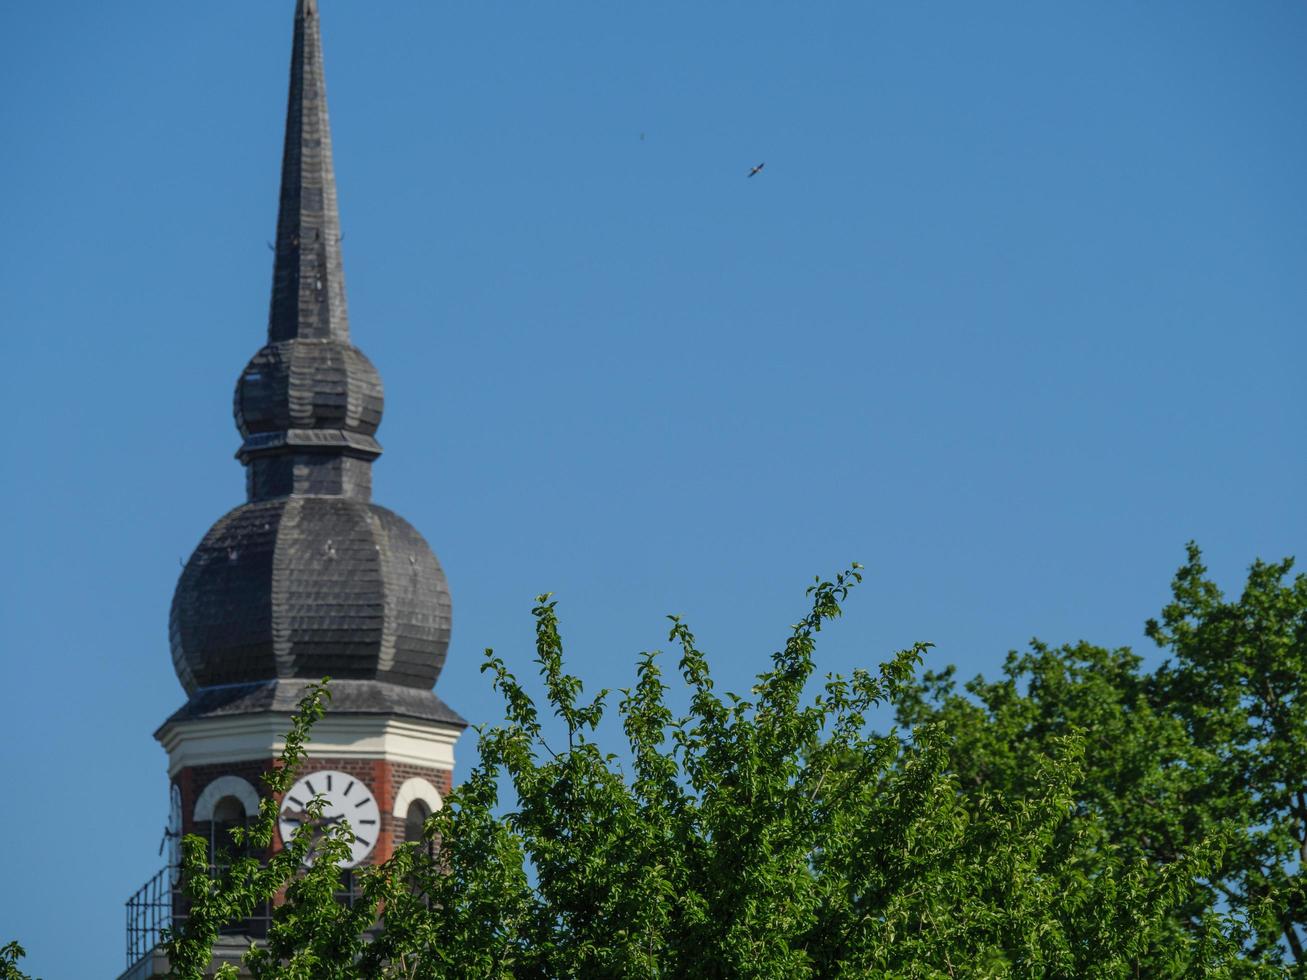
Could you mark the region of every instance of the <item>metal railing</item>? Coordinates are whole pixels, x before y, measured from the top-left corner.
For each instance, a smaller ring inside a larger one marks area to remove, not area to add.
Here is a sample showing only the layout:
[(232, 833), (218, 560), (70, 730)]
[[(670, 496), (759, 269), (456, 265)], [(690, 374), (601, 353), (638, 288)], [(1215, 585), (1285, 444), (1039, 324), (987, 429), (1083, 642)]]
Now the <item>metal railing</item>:
[[(126, 956), (128, 969), (153, 951), (162, 939), (164, 930), (186, 921), (185, 902), (179, 889), (174, 888), (175, 867), (165, 867), (153, 876), (126, 901)], [(272, 916), (272, 902), (264, 902), (254, 915), (222, 928), (223, 934), (240, 935), (258, 939), (266, 937)], [(362, 894), (351, 868), (342, 873), (342, 889), (335, 897), (343, 904), (351, 906)], [(211, 865), (209, 872), (212, 877), (226, 868)]]
[(162, 930), (171, 926), (173, 919), (172, 868), (165, 867), (151, 878), (126, 901), (126, 947), (128, 969), (154, 949), (162, 937)]
[[(151, 878), (126, 901), (126, 955), (129, 968), (145, 956), (152, 952), (162, 939), (164, 930), (180, 925), (187, 919), (185, 901), (179, 889), (174, 888), (175, 868), (165, 867)], [(222, 927), (222, 934), (264, 938), (271, 920), (272, 902), (265, 902), (250, 917)], [(208, 871), (213, 877), (226, 869), (212, 865)]]

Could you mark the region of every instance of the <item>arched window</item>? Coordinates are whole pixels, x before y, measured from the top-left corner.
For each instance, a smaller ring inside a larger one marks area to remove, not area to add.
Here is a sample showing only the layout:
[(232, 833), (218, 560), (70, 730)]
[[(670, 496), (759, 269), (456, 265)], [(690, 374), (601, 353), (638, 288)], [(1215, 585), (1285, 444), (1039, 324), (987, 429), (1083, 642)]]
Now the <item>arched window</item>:
[[(209, 845), (210, 864), (219, 869), (229, 861), (249, 854), (248, 842), (235, 843), (231, 834), (232, 828), (248, 826), (250, 816), (243, 801), (235, 795), (224, 795), (214, 802), (210, 824)], [(220, 930), (223, 934), (264, 935), (258, 931), (266, 928), (266, 918), (271, 912), (266, 906), (252, 919), (226, 923)]]
[[(259, 794), (250, 782), (236, 775), (228, 774), (219, 776), (204, 785), (195, 801), (190, 824), (191, 832), (208, 840), (210, 865), (215, 865), (229, 857), (245, 856), (248, 852), (248, 845), (237, 847), (230, 834), (232, 827), (247, 826), (259, 809)], [(221, 929), (225, 933), (242, 933), (254, 936), (266, 936), (266, 927), (269, 920), (270, 906), (266, 903), (250, 919), (227, 924)], [(179, 907), (184, 910), (186, 905), (183, 899)]]
[(244, 844), (238, 846), (232, 839), (231, 830), (236, 827), (245, 827), (247, 820), (247, 814), (243, 802), (235, 796), (230, 795), (221, 797), (214, 805), (212, 816), (209, 824), (210, 864), (218, 865), (224, 853), (233, 857), (245, 855), (247, 849)]
[(431, 808), (421, 799), (411, 801), (407, 809), (404, 828), (404, 841), (408, 843), (419, 842), (423, 839), (423, 831), (425, 823), (431, 814)]

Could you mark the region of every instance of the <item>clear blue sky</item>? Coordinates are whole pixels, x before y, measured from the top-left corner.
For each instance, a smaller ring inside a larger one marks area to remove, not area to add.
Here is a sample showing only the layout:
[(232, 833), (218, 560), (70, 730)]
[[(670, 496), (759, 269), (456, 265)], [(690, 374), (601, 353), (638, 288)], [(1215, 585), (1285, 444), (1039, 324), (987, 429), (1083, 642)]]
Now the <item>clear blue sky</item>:
[[(444, 563), (454, 592), (454, 644), (438, 690), (472, 721), (496, 720), (499, 709), (477, 667), (487, 645), (527, 671), (532, 596), (557, 592), (576, 670), (597, 686), (626, 684), (638, 651), (664, 645), (666, 612), (688, 616), (727, 687), (744, 688), (800, 612), (809, 577), (860, 559), (870, 577), (822, 648), (823, 667), (848, 670), (922, 638), (938, 644), (935, 661), (987, 672), (1031, 637), (1146, 646), (1141, 623), (1160, 608), (1188, 538), (1200, 541), (1220, 582), (1234, 588), (1251, 559), (1307, 552), (1304, 364), (1307, 354), (1307, 6), (1297, 2), (920, 2), (565, 4), (321, 0), (354, 339), (379, 367), (388, 391), (375, 497), (422, 529)], [(26, 942), (31, 969), (50, 978), (113, 976), (123, 965), (123, 899), (155, 871), (167, 800), (165, 756), (150, 734), (183, 699), (168, 656), (167, 609), (180, 564), (213, 521), (244, 498), (230, 408), (232, 385), (265, 331), (292, 2), (61, 1), (0, 9), (0, 297), (3, 301), (3, 502), (0, 868), (0, 938)]]

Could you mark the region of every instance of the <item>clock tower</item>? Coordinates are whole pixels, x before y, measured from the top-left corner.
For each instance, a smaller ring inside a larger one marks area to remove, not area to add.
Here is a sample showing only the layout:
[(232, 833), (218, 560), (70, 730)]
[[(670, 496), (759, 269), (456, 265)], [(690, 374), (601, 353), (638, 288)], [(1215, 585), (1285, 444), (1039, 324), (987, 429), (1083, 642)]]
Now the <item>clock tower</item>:
[[(375, 367), (350, 339), (317, 0), (297, 0), (267, 343), (253, 355), (235, 385), (234, 416), (242, 441), (236, 456), (245, 469), (247, 500), (214, 523), (184, 567), (173, 598), (169, 629), (173, 664), (188, 700), (154, 733), (167, 752), (172, 806), (170, 836), (194, 833), (229, 848), (228, 828), (253, 817), (265, 789), (260, 778), (282, 749), (291, 713), (309, 684), (331, 676), (329, 712), (314, 728), (299, 781), (280, 803), (280, 834), (292, 833), (309, 799), (326, 796), (324, 819), (348, 818), (358, 839), (348, 865), (380, 862), (413, 835), (450, 789), (456, 740), (466, 725), (433, 691), (450, 643), (451, 604), (445, 576), (430, 546), (407, 521), (371, 500), (373, 463), (383, 451), (375, 438), (383, 411), (383, 385)], [(147, 934), (133, 951), (129, 903), (129, 965), (152, 945)], [(243, 935), (258, 936), (261, 923), (251, 920)]]

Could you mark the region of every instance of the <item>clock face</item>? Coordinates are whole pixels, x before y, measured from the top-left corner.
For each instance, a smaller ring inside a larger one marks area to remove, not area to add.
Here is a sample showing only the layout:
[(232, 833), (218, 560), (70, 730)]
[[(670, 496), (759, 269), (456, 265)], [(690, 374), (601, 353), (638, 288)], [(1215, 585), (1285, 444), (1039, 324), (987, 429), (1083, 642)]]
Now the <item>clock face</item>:
[(182, 807), (181, 792), (178, 784), (173, 784), (171, 788), (169, 817), (166, 834), (168, 847), (168, 861), (171, 872), (171, 879), (173, 884), (177, 884), (180, 877), (182, 822)]
[[(310, 824), (316, 845), (308, 853), (307, 862), (312, 864), (318, 850), (316, 842), (329, 828), (339, 823), (347, 824), (356, 835), (349, 859), (342, 862), (341, 867), (354, 867), (363, 861), (374, 848), (380, 828), (380, 812), (374, 796), (363, 782), (343, 772), (327, 770), (311, 773), (299, 779), (283, 798), (279, 816), (279, 825), (283, 842), (289, 842), (301, 825)], [(315, 796), (322, 796), (325, 802), (320, 819), (314, 821), (306, 814), (306, 807)]]

